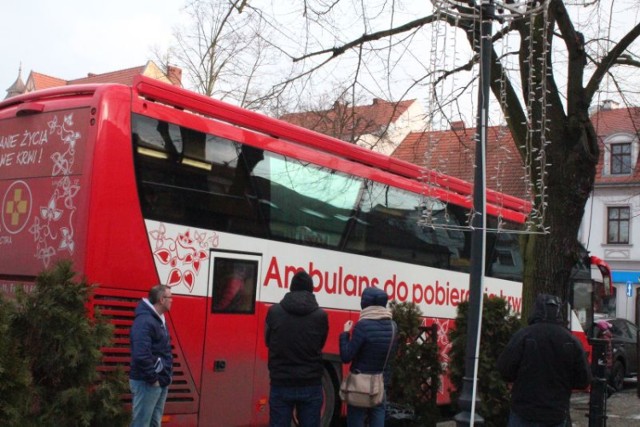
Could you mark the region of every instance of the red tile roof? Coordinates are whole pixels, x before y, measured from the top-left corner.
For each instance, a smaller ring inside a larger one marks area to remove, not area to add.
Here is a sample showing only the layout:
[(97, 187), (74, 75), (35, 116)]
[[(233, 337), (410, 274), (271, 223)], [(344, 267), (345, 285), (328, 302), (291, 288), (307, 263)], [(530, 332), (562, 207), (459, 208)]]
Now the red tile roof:
[(332, 109), (321, 111), (315, 111), (285, 114), (280, 119), (296, 125), (344, 140), (351, 140), (352, 135), (357, 136), (376, 133), (386, 129), (389, 124), (394, 122), (417, 100), (408, 100), (397, 102), (389, 102), (376, 98), (371, 105), (351, 106), (339, 103), (335, 103)]
[(146, 66), (140, 66), (136, 67), (99, 74), (91, 74), (86, 77), (70, 80), (69, 80), (67, 84), (103, 83), (118, 83), (128, 85), (132, 85), (134, 77), (135, 77), (141, 74), (145, 71)]
[(637, 138), (640, 134), (640, 107), (631, 107), (633, 108), (604, 109), (597, 112), (591, 117), (594, 127), (598, 136), (600, 151), (600, 156), (596, 174), (596, 183), (604, 185), (609, 184), (621, 184), (625, 183), (634, 184), (640, 184), (640, 158), (632, 159), (632, 164), (635, 163), (635, 168), (630, 175), (603, 175), (604, 158), (605, 148), (604, 142), (608, 137), (618, 133), (625, 133)]
[(55, 87), (78, 84), (101, 83), (114, 83), (128, 85), (132, 85), (135, 77), (141, 74), (156, 78), (166, 78), (174, 85), (181, 86), (181, 80), (182, 70), (174, 66), (169, 66), (169, 73), (167, 75), (151, 61), (144, 65), (116, 71), (98, 74), (89, 73), (88, 77), (84, 77), (70, 80), (66, 80), (31, 71), (24, 88), (27, 92)]
[[(451, 130), (409, 134), (401, 144), (397, 147), (392, 156), (473, 183), (475, 155), (475, 128), (465, 129), (462, 122), (454, 122)], [(486, 181), (489, 188), (524, 199), (527, 195), (524, 179), (524, 172), (522, 161), (509, 131), (503, 127), (489, 127), (487, 133), (487, 142)], [(640, 135), (640, 107), (598, 111), (591, 118), (599, 139), (600, 149), (600, 158), (597, 169), (596, 184), (619, 184), (623, 183), (640, 184), (640, 159), (636, 159), (633, 174), (621, 176), (603, 176), (602, 171), (604, 160), (604, 140), (615, 133), (628, 133), (636, 136)]]
[[(420, 133), (410, 133), (396, 149), (392, 156), (472, 183), (474, 179), (475, 147), (475, 128), (465, 128), (457, 123), (456, 130), (435, 131)], [(526, 188), (524, 178), (524, 169), (510, 133), (506, 127), (495, 126), (487, 128), (486, 175), (486, 182), (487, 188), (521, 198), (526, 198)]]
[(66, 85), (66, 81), (62, 79), (31, 71), (27, 82), (28, 90), (31, 91)]

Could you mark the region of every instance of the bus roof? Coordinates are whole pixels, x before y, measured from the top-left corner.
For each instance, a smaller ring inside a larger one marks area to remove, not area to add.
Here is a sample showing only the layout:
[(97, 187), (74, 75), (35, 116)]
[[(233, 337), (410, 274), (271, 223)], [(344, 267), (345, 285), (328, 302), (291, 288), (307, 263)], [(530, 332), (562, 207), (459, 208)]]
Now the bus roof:
[[(141, 75), (135, 78), (132, 89), (137, 96), (222, 121), (232, 123), (238, 126), (339, 156), (345, 159), (386, 171), (413, 180), (468, 198), (473, 194), (473, 185), (461, 179), (430, 170), (409, 162), (384, 155), (338, 139), (239, 107)], [(114, 86), (127, 87), (120, 84), (83, 84), (51, 88), (16, 96), (0, 102), (0, 110), (15, 107), (17, 115), (42, 111), (43, 105), (39, 102), (74, 97), (91, 97)], [(486, 199), (495, 211), (511, 211), (506, 217), (525, 217), (531, 211), (531, 203), (513, 196), (486, 189)]]
[[(168, 104), (221, 120), (237, 124), (243, 127), (278, 137), (319, 150), (333, 153), (350, 160), (394, 173), (401, 176), (434, 184), (460, 195), (469, 196), (473, 194), (473, 185), (466, 181), (421, 167), (415, 164), (378, 153), (350, 143), (255, 112), (244, 109), (230, 104), (143, 76), (137, 76), (134, 81), (134, 88), (140, 96)], [(531, 203), (513, 196), (487, 189), (487, 202), (525, 214), (531, 210)]]

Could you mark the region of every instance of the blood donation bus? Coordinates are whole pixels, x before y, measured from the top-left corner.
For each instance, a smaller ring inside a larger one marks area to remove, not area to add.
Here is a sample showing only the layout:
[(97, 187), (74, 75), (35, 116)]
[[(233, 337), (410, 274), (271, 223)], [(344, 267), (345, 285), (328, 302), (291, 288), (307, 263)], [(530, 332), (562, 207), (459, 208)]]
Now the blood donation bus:
[[(469, 219), (472, 187), (468, 183), (176, 87), (140, 75), (132, 86), (112, 84), (65, 86), (22, 95), (0, 102), (0, 289), (9, 293), (17, 286), (32, 285), (37, 274), (62, 259), (72, 259), (75, 270), (97, 286), (92, 302), (116, 327), (113, 345), (105, 350), (105, 366), (127, 365), (130, 357), (128, 335), (136, 303), (156, 282), (171, 285), (174, 298), (168, 321), (174, 345), (175, 375), (165, 410), (165, 425), (266, 425), (268, 421), (268, 391), (267, 350), (263, 341), (265, 311), (284, 296), (293, 273), (302, 268), (313, 277), (318, 303), (329, 313), (330, 333), (324, 352), (324, 392), (323, 425), (329, 425), (341, 413), (337, 389), (343, 372), (338, 355), (338, 335), (346, 319), (357, 319), (362, 288), (380, 286), (396, 301), (417, 303), (428, 325), (437, 323), (443, 363), (447, 363), (448, 335), (458, 304), (468, 298), (470, 243)], [(488, 228), (485, 294), (505, 297), (516, 312), (521, 309), (522, 265), (517, 236), (531, 206), (523, 200), (489, 191), (487, 197)], [(438, 399), (444, 403), (448, 397), (445, 389)]]

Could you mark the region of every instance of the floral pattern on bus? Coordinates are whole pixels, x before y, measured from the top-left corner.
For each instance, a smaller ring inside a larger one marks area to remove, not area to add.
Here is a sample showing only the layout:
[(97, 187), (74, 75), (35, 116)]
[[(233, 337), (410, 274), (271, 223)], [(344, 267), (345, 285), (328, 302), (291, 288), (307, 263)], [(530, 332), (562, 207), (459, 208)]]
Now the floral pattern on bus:
[(219, 236), (214, 232), (209, 233), (205, 231), (201, 232), (188, 230), (175, 236), (167, 236), (166, 226), (161, 222), (156, 229), (149, 231), (149, 236), (154, 248), (154, 256), (161, 264), (171, 267), (163, 283), (171, 287), (184, 284), (191, 293), (198, 275), (209, 257), (209, 248), (217, 247), (219, 243)]
[(65, 151), (53, 153), (50, 157), (52, 161), (52, 181), (53, 191), (46, 206), (40, 206), (31, 226), (28, 231), (33, 234), (36, 247), (35, 257), (43, 262), (44, 266), (48, 267), (52, 257), (63, 250), (73, 256), (75, 248), (75, 234), (72, 220), (77, 209), (75, 199), (80, 189), (79, 180), (70, 178), (75, 161), (75, 144), (81, 136), (80, 132), (74, 131), (73, 113), (69, 113), (60, 123), (58, 116), (54, 116), (52, 120), (48, 122), (48, 135), (58, 135), (61, 141), (66, 147)]
[[(449, 367), (451, 360), (450, 353), (452, 349), (452, 343), (449, 339), (449, 329), (454, 326), (455, 321), (451, 319), (436, 318), (431, 320), (430, 324), (435, 324), (437, 328), (437, 342), (439, 350), (439, 355), (443, 370), (444, 373), (448, 372)], [(438, 393), (443, 394), (451, 387), (449, 377), (447, 374), (443, 374), (440, 379), (441, 379), (440, 385)]]

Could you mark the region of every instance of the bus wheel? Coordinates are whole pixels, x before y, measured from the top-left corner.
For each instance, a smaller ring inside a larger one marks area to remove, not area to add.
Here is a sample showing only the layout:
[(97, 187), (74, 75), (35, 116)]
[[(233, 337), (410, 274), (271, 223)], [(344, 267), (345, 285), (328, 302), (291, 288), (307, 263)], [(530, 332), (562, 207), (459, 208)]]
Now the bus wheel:
[(334, 421), (337, 421), (340, 415), (340, 401), (337, 394), (338, 382), (335, 373), (330, 365), (325, 365), (324, 368), (322, 380), (323, 394), (323, 405), (321, 415), (321, 427), (328, 427), (335, 425)]
[(623, 389), (624, 385), (625, 371), (625, 367), (621, 361), (617, 360), (614, 364), (612, 368), (610, 380), (611, 385), (617, 392)]

